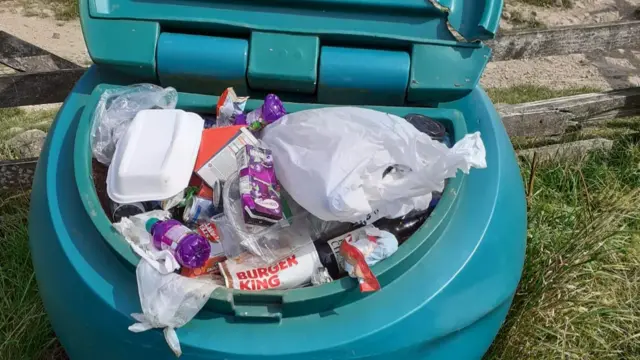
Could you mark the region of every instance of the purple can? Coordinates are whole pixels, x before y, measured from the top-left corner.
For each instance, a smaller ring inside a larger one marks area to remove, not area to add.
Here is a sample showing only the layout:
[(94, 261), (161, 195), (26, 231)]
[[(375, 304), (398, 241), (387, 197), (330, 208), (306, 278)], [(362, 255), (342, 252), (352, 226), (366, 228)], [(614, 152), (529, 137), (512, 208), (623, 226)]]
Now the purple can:
[(203, 266), (210, 256), (211, 246), (208, 240), (188, 228), (178, 221), (173, 219), (162, 221), (153, 217), (146, 222), (146, 230), (153, 235), (153, 245), (158, 249), (163, 250), (167, 249), (171, 251), (180, 265), (186, 268), (198, 268)]
[(270, 150), (251, 145), (247, 145), (237, 154), (237, 158), (239, 173), (239, 186), (244, 219), (246, 224), (263, 225), (270, 225), (275, 223), (282, 219), (282, 214), (279, 185), (277, 181), (273, 164), (272, 154)]
[(261, 106), (247, 114), (240, 114), (235, 117), (235, 125), (245, 125), (249, 126), (251, 130), (260, 130), (265, 126), (279, 119), (287, 113), (282, 102), (276, 94), (268, 94), (265, 98), (264, 102)]

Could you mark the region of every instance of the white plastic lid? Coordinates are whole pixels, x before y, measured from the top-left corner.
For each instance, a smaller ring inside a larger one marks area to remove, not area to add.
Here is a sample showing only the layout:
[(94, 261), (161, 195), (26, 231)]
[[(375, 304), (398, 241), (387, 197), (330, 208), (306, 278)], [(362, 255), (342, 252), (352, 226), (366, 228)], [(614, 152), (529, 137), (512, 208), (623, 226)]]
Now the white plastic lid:
[(114, 156), (108, 171), (107, 182), (107, 193), (112, 200), (119, 203), (128, 203), (142, 201), (162, 200), (173, 196), (187, 187), (193, 172), (205, 122), (199, 115), (179, 110), (162, 110), (145, 110), (138, 112), (123, 138), (118, 142)]

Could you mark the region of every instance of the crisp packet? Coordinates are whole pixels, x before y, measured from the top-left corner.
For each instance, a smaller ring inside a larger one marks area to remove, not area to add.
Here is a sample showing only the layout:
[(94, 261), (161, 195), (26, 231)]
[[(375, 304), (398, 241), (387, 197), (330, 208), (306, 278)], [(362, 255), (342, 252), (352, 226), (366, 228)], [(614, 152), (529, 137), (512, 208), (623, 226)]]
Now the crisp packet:
[(237, 115), (243, 114), (246, 103), (249, 97), (238, 97), (231, 86), (223, 91), (218, 101), (216, 108), (216, 123), (218, 127), (223, 126), (228, 126), (233, 124)]
[(351, 277), (357, 278), (360, 285), (361, 292), (368, 292), (380, 290), (380, 284), (369, 267), (394, 254), (398, 247), (398, 242), (395, 236), (388, 232), (380, 230), (372, 226), (368, 226), (355, 233), (348, 234), (340, 246), (340, 253), (344, 260), (344, 265), (345, 269)]

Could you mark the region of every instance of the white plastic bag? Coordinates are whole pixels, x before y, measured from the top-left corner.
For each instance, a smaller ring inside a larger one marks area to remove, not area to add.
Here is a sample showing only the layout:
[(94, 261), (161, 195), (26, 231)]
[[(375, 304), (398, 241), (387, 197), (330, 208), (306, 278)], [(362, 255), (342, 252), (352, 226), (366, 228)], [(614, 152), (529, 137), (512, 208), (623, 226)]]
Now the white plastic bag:
[(165, 89), (159, 86), (151, 84), (137, 84), (126, 87), (106, 90), (101, 96), (93, 115), (91, 132), (92, 140), (92, 149), (94, 157), (103, 164), (109, 165), (114, 154), (117, 142), (126, 132), (129, 125), (137, 113), (141, 110), (158, 108), (165, 109), (174, 109), (177, 103), (177, 91), (169, 86)]
[(129, 244), (134, 252), (143, 259), (147, 261), (154, 269), (163, 274), (171, 273), (180, 268), (180, 266), (172, 253), (168, 250), (160, 250), (154, 247), (151, 234), (148, 233), (145, 226), (147, 220), (154, 218), (165, 220), (171, 217), (168, 211), (155, 210), (146, 213), (135, 215), (129, 218), (123, 218), (117, 223), (113, 224), (114, 228), (121, 234)]
[(174, 273), (161, 274), (144, 259), (139, 262), (136, 271), (138, 290), (143, 314), (134, 313), (130, 315), (138, 322), (130, 326), (129, 330), (133, 332), (142, 332), (154, 328), (163, 328), (165, 339), (175, 355), (179, 357), (182, 352), (175, 329), (181, 327), (190, 321), (203, 307), (214, 290), (221, 286), (212, 279), (184, 277)]
[[(454, 177), (459, 168), (467, 174), (471, 167), (486, 168), (485, 149), (479, 133), (467, 135), (450, 149), (421, 132), (405, 120), (397, 116), (368, 109), (352, 107), (335, 107), (309, 110), (286, 115), (276, 122), (266, 127), (262, 139), (272, 151), (278, 180), (294, 200), (314, 215), (325, 221), (365, 222), (370, 223), (381, 217), (395, 218), (406, 214), (413, 209), (422, 210), (428, 208), (432, 191), (443, 191), (445, 178)], [(383, 173), (390, 167), (395, 167), (396, 171), (383, 178)]]

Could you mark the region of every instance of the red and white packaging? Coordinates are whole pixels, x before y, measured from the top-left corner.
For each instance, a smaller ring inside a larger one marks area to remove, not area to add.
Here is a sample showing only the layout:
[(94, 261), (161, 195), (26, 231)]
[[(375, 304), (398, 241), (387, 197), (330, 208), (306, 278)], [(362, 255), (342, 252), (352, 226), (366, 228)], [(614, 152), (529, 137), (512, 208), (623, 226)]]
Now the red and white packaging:
[[(220, 241), (220, 232), (216, 225), (213, 221), (208, 221), (210, 222), (203, 223), (198, 226), (196, 230), (198, 234), (199, 234), (207, 239), (212, 243), (217, 243), (221, 248)], [(211, 252), (213, 253), (213, 247)]]
[[(248, 144), (258, 146), (258, 141), (247, 128), (242, 127), (230, 137), (225, 145), (220, 148), (218, 144), (211, 145), (211, 148), (217, 150), (213, 154), (202, 166), (198, 167), (200, 162), (196, 161), (196, 174), (203, 179), (205, 183), (214, 188), (218, 182), (225, 181), (232, 174), (236, 173), (238, 170), (236, 154)], [(226, 130), (226, 128), (215, 128), (213, 129), (207, 129), (212, 133)], [(201, 150), (204, 146), (208, 146), (208, 142), (205, 139), (205, 145), (201, 146)], [(210, 151), (201, 151), (203, 153), (209, 153)], [(237, 127), (232, 127), (231, 130), (233, 130)]]
[(303, 286), (309, 284), (313, 275), (321, 265), (316, 251), (314, 246), (311, 242), (271, 266), (258, 267), (247, 265), (253, 263), (249, 258), (253, 256), (249, 254), (239, 256), (228, 260), (219, 264), (221, 272), (225, 282), (226, 287), (242, 290), (255, 291), (273, 289), (291, 289)]
[(216, 121), (218, 126), (225, 125), (232, 125), (235, 117), (236, 116), (243, 113), (247, 101), (250, 97), (238, 97), (233, 88), (231, 87), (225, 89), (221, 95), (216, 106)]

